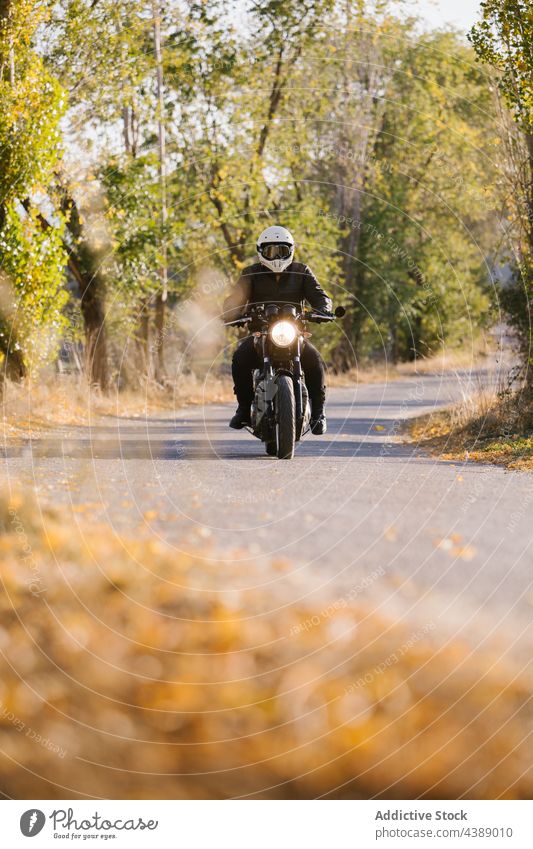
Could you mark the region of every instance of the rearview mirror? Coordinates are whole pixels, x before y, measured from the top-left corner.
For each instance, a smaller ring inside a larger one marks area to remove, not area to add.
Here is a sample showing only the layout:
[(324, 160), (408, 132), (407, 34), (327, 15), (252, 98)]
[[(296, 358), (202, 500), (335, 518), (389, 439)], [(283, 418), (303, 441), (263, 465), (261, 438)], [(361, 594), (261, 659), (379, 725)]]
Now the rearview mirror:
[(338, 318), (344, 317), (346, 313), (346, 309), (342, 306), (339, 306), (335, 308), (334, 315)]

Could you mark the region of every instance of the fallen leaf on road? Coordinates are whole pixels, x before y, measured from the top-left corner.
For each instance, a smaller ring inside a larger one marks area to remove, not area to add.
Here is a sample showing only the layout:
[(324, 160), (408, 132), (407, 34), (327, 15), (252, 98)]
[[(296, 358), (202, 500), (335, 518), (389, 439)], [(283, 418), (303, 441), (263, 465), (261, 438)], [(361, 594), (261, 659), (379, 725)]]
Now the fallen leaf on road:
[(458, 547), (454, 550), (454, 554), (464, 560), (469, 561), (473, 559), (476, 553), (476, 547), (469, 545), (467, 545), (462, 547)]
[(462, 535), (456, 533), (448, 537), (434, 540), (434, 546), (439, 549), (448, 552), (451, 556), (460, 558), (467, 561), (472, 560), (477, 552), (476, 548), (471, 545), (466, 545), (462, 546), (458, 544), (462, 539)]
[(104, 509), (104, 504), (97, 502), (88, 502), (86, 503), (81, 503), (73, 505), (71, 509), (75, 513), (84, 513), (88, 511), (95, 510)]

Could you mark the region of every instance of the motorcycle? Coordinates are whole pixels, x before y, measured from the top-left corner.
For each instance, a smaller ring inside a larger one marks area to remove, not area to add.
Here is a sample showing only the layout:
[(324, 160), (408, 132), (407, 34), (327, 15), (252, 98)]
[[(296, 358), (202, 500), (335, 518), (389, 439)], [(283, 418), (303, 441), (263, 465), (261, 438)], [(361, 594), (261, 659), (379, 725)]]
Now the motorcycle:
[(339, 305), (332, 315), (297, 310), (293, 305), (286, 305), (280, 308), (274, 304), (256, 306), (249, 314), (225, 323), (227, 327), (244, 327), (250, 325), (255, 342), (255, 346), (263, 364), (262, 368), (254, 371), (254, 398), (251, 411), (251, 426), (248, 430), (265, 444), (267, 456), (276, 456), (280, 459), (293, 459), (295, 445), (310, 428), (311, 412), (305, 377), (301, 368), (300, 355), (304, 339), (311, 335), (307, 330), (307, 322), (319, 323), (330, 322), (345, 315), (345, 309)]

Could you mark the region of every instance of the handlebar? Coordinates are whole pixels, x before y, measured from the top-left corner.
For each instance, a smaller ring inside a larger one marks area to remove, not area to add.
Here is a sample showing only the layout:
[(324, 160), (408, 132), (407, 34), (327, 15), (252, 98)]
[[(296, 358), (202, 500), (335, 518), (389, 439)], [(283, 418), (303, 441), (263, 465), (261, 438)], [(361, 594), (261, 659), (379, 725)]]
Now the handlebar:
[(301, 316), (301, 320), (306, 321), (310, 321), (319, 323), (323, 322), (327, 322), (335, 320), (336, 316), (333, 314), (328, 314), (311, 312), (311, 313), (304, 312)]
[(226, 322), (224, 322), (224, 326), (228, 327), (237, 326), (243, 326), (253, 320), (253, 316), (243, 316), (243, 317)]
[[(337, 317), (333, 314), (329, 314), (310, 312), (303, 312), (300, 316), (296, 316), (296, 320), (316, 322), (317, 323), (334, 321)], [(223, 323), (227, 327), (233, 327), (244, 326), (253, 320), (258, 316), (248, 315)]]
[[(344, 317), (346, 314), (346, 310), (343, 306), (338, 306), (333, 313), (329, 314), (325, 313), (302, 311), (300, 315), (293, 316), (294, 320), (299, 320), (304, 322), (309, 321), (318, 323), (334, 321), (335, 319)], [(224, 323), (226, 327), (232, 327), (243, 326), (251, 322), (255, 319), (269, 319), (262, 310), (255, 310), (255, 314), (242, 316), (239, 318)], [(281, 314), (279, 318), (284, 318)]]

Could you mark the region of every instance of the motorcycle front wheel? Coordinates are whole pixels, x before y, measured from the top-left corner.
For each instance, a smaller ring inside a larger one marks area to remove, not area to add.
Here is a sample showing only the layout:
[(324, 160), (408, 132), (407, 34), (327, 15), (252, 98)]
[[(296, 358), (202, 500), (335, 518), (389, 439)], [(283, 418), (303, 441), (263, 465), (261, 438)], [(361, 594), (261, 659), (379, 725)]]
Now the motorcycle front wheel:
[(295, 441), (296, 437), (295, 406), (294, 388), (292, 378), (286, 375), (279, 375), (277, 379), (277, 390), (275, 398), (276, 407), (277, 431), (278, 455), (278, 459), (292, 459), (294, 455)]

